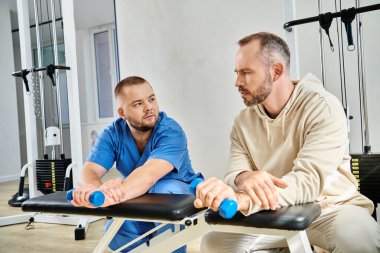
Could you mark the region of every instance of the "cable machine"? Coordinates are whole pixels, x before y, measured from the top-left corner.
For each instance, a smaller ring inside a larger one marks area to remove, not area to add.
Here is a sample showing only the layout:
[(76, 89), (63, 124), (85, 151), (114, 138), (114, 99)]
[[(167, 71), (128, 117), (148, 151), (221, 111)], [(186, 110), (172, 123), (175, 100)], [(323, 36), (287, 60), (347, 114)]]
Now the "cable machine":
[[(347, 50), (352, 51), (357, 49), (358, 75), (358, 82), (360, 98), (360, 111), (362, 146), (362, 154), (351, 154), (351, 169), (358, 182), (358, 190), (363, 194), (369, 198), (375, 203), (375, 208), (380, 201), (380, 191), (378, 187), (380, 184), (380, 154), (372, 154), (369, 136), (368, 114), (367, 99), (367, 95), (364, 60), (363, 37), (361, 13), (363, 13), (380, 9), (380, 4), (371, 5), (362, 7), (360, 5), (360, 0), (356, 0), (356, 6), (351, 8), (342, 10), (340, 5), (340, 11), (337, 11), (338, 8), (335, 0), (335, 8), (336, 12), (321, 13), (321, 3), (319, 0), (319, 15), (307, 18), (290, 21), (285, 23), (283, 27), (287, 32), (291, 32), (293, 26), (315, 22), (319, 22), (320, 26), (320, 35), (323, 28), (329, 39), (330, 47), (333, 52), (334, 47), (331, 41), (329, 31), (331, 25), (334, 18), (336, 19), (336, 23), (338, 38), (339, 61), (342, 101), (348, 120), (353, 119), (349, 114), (347, 99), (344, 58), (343, 51), (343, 37), (342, 26), (345, 27), (347, 42)], [(321, 70), (323, 83), (325, 86), (325, 67), (323, 51), (324, 47), (322, 39), (320, 39), (321, 57)], [(356, 18), (356, 24), (357, 36), (355, 47), (352, 31), (352, 23)], [(340, 18), (341, 29), (339, 34), (338, 22), (336, 18)], [(373, 215), (376, 219), (376, 209)]]
[[(18, 78), (22, 78), (25, 92), (24, 98), (26, 130), (28, 161), (21, 170), (19, 190), (8, 203), (13, 206), (18, 206), (29, 197), (24, 186), (25, 173), (28, 172), (29, 187), (30, 197), (66, 190), (73, 188), (73, 174), (77, 175), (72, 170), (82, 163), (82, 156), (77, 153), (82, 149), (80, 140), (80, 121), (70, 121), (70, 136), (72, 141), (72, 152), (78, 161), (73, 161), (65, 156), (62, 138), (62, 115), (59, 74), (63, 71), (71, 71), (70, 67), (59, 65), (55, 10), (55, 3), (58, 1), (61, 9), (61, 0), (56, 0), (50, 0), (50, 15), (48, 0), (46, 0), (46, 17), (52, 20), (43, 23), (41, 1), (33, 0), (36, 33), (37, 55), (35, 64), (32, 60), (31, 45), (29, 22), (28, 0), (17, 0), (19, 23), (22, 69), (11, 74)], [(75, 233), (75, 240), (84, 239), (89, 223), (100, 218), (82, 218), (58, 215), (25, 213), (25, 214), (4, 217), (0, 217), (0, 226), (27, 222), (26, 229), (33, 229), (32, 221), (76, 225)], [(50, 35), (52, 46), (52, 63), (44, 66), (41, 37), (43, 38), (43, 34), (40, 30), (40, 24), (52, 24), (52, 31)], [(68, 86), (69, 115), (79, 119), (78, 96), (72, 95), (72, 88)], [(52, 88), (53, 123), (49, 122), (45, 109), (46, 100), (45, 87)], [(37, 134), (40, 130), (35, 126), (41, 120), (43, 151), (42, 157), (38, 156)], [(66, 10), (68, 14), (69, 26), (71, 28), (70, 12)], [(73, 3), (64, 2), (65, 7)], [(43, 76), (49, 77), (46, 81)], [(46, 86), (46, 82), (52, 85)], [(72, 125), (75, 130), (71, 131)], [(79, 135), (77, 132), (79, 124)], [(62, 22), (62, 32), (64, 31)], [(72, 132), (76, 133), (74, 137)]]
[[(65, 179), (66, 170), (71, 163), (71, 158), (66, 159), (64, 153), (63, 144), (61, 104), (59, 71), (65, 71), (70, 70), (70, 67), (58, 65), (58, 55), (55, 14), (55, 9), (54, 0), (51, 1), (51, 16), (53, 31), (53, 36), (50, 36), (53, 51), (52, 56), (53, 63), (43, 67), (43, 52), (42, 54), (43, 44), (41, 40), (40, 24), (42, 16), (42, 13), (36, 0), (34, 0), (34, 14), (36, 22), (35, 30), (36, 34), (37, 52), (37, 68), (24, 69), (11, 74), (16, 77), (21, 77), (25, 86), (26, 96), (30, 96), (31, 94), (27, 77), (30, 73), (32, 76), (32, 87), (34, 111), (34, 115), (36, 119), (40, 119), (42, 128), (43, 158), (35, 160), (32, 169), (34, 169), (36, 174), (36, 180), (28, 187), (45, 194), (72, 188), (72, 180)], [(45, 111), (46, 96), (44, 73), (48, 76), (51, 82), (51, 87), (53, 92), (51, 100), (54, 108), (58, 109), (53, 111), (53, 117), (58, 114), (58, 126), (54, 125), (46, 127), (46, 124), (51, 124)], [(8, 203), (12, 206), (20, 206), (24, 198), (21, 198), (23, 190), (23, 175), (21, 175), (18, 196), (11, 199)], [(56, 152), (56, 147), (60, 147), (60, 158), (57, 159)], [(51, 154), (50, 159), (47, 151), (47, 147), (51, 147)], [(47, 13), (48, 17), (48, 4), (46, 1)], [(68, 183), (64, 185), (65, 180)]]

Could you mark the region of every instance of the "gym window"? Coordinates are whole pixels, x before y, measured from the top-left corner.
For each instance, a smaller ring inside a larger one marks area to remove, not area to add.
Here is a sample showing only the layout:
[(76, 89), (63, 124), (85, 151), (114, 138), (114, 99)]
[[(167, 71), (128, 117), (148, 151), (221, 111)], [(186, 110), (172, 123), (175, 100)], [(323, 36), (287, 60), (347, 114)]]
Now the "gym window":
[(113, 94), (113, 90), (116, 84), (116, 80), (115, 47), (114, 27), (111, 24), (92, 31), (92, 41), (94, 57), (94, 68), (96, 84), (96, 118), (101, 121), (101, 119), (114, 118), (115, 114), (115, 102)]

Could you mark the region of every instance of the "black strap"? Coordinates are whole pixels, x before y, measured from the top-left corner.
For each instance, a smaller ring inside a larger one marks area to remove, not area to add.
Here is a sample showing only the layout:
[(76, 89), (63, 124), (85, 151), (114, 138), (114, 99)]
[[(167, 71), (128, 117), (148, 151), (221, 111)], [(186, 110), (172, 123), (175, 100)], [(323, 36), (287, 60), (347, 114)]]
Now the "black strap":
[(347, 47), (349, 51), (353, 51), (355, 48), (355, 46), (353, 42), (352, 32), (352, 28), (351, 24), (354, 19), (355, 19), (356, 14), (356, 10), (353, 6), (352, 8), (342, 10), (341, 13), (341, 20), (344, 24), (346, 29), (348, 45)]
[(50, 64), (51, 65), (46, 66), (46, 73), (50, 78), (53, 86), (57, 86), (56, 85), (54, 77), (55, 69), (56, 69), (54, 65)]
[(329, 29), (331, 25), (333, 19), (332, 14), (331, 12), (327, 12), (327, 13), (319, 15), (319, 21), (320, 25), (325, 31), (329, 39), (330, 47), (332, 51), (334, 51), (334, 47), (331, 40), (329, 32)]

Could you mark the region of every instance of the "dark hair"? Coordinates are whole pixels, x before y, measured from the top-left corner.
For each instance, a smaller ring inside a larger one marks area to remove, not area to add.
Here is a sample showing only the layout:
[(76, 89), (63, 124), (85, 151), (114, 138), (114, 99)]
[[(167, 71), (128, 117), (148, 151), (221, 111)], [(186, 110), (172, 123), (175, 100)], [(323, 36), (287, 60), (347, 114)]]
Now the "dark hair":
[(261, 56), (263, 61), (268, 67), (274, 62), (273, 58), (275, 54), (279, 56), (283, 59), (285, 63), (285, 67), (288, 73), (290, 69), (290, 53), (289, 48), (284, 40), (278, 36), (274, 34), (266, 32), (258, 32), (260, 33), (255, 33), (245, 37), (238, 41), (239, 46), (243, 46), (249, 43), (254, 40), (258, 40), (261, 47)]
[(116, 86), (114, 90), (114, 94), (116, 98), (121, 92), (124, 87), (146, 83), (150, 85), (148, 81), (147, 82), (144, 78), (137, 76), (132, 76), (125, 78), (119, 82)]

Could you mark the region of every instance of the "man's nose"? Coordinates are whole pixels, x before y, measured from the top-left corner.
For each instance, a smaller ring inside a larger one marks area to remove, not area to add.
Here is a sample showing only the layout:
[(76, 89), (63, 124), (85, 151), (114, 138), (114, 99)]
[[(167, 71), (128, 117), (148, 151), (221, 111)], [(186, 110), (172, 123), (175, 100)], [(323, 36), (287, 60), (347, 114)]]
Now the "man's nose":
[(236, 79), (235, 84), (236, 87), (240, 87), (244, 85), (244, 81), (242, 77), (238, 74)]
[(145, 111), (151, 111), (153, 108), (152, 104), (150, 103), (146, 103), (145, 107)]

